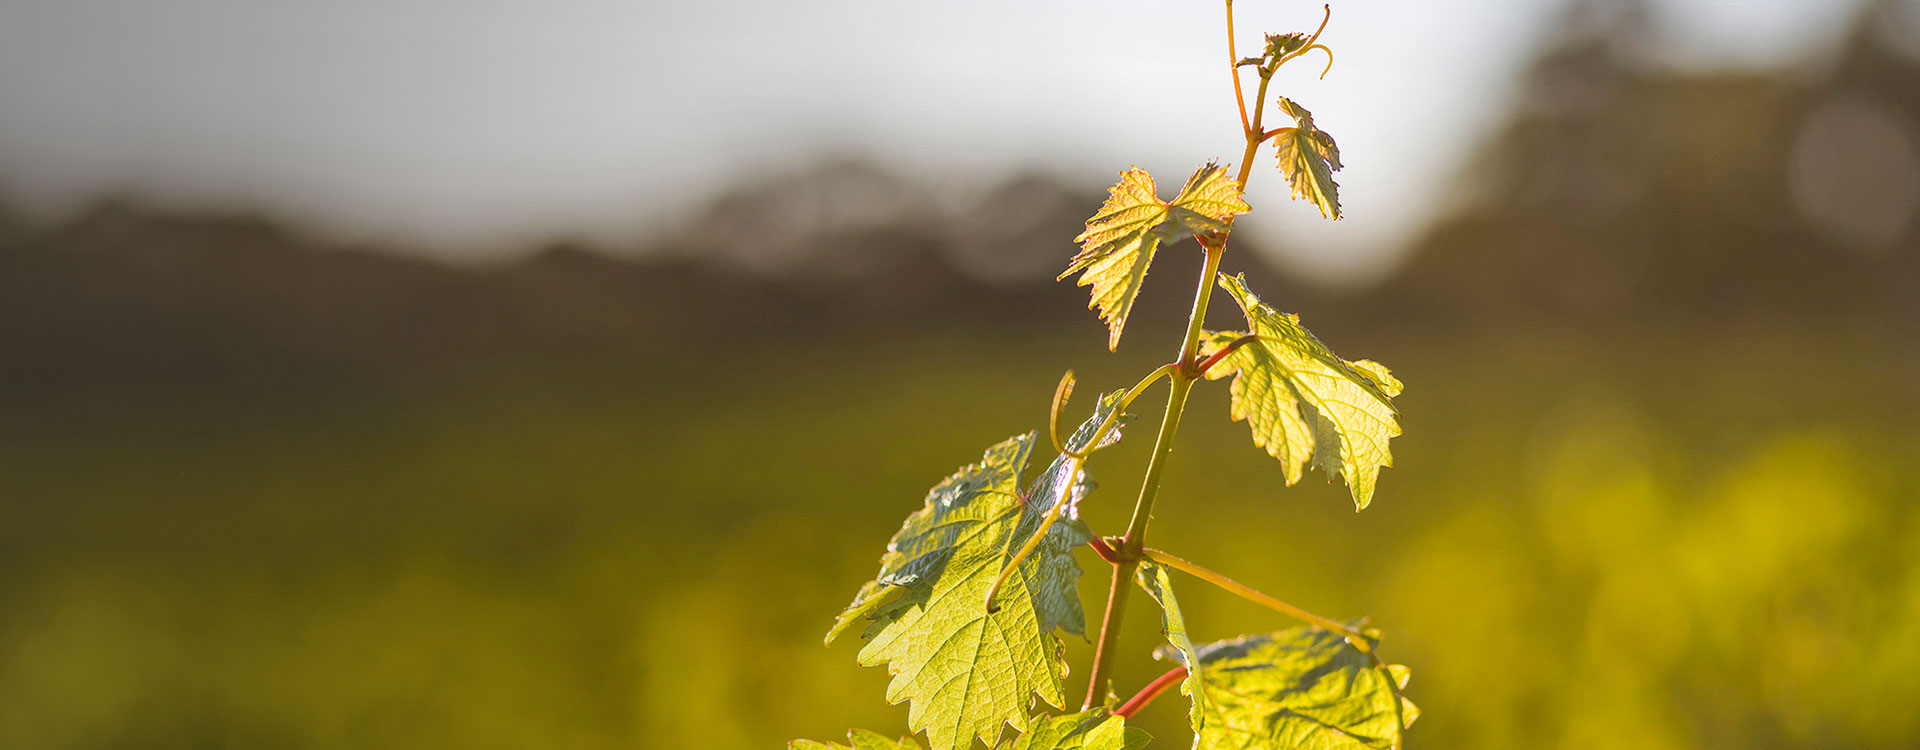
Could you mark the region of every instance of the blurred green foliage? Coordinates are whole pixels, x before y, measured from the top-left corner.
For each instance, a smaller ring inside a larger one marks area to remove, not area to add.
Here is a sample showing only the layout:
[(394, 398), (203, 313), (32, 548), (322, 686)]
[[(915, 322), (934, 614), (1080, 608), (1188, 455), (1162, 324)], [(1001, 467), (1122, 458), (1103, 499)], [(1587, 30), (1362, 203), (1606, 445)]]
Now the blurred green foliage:
[[(1012, 341), (952, 330), (884, 351), (861, 341), (739, 351), (628, 381), (531, 368), (433, 391), (231, 393), (195, 398), (9, 402), (0, 441), (0, 747), (774, 747), (794, 736), (837, 737), (850, 725), (897, 732), (905, 707), (880, 705), (885, 673), (853, 665), (853, 643), (824, 648), (819, 638), (927, 488), (989, 444), (1037, 426), (1058, 369), (1075, 362), (1096, 389), (1139, 367), (1070, 339)], [(1331, 617), (1370, 613), (1391, 659), (1414, 667), (1415, 747), (1914, 747), (1920, 735), (1920, 513), (1920, 400), (1911, 353), (1885, 348), (1873, 332), (1771, 327), (1705, 337), (1647, 328), (1598, 338), (1523, 331), (1461, 340), (1373, 335), (1351, 347), (1392, 362), (1416, 387), (1403, 396), (1408, 431), (1369, 511), (1355, 516), (1341, 486), (1314, 482), (1284, 489), (1282, 471), (1227, 420), (1224, 387), (1201, 388), (1177, 447), (1151, 542)], [(1102, 482), (1082, 516), (1103, 533), (1123, 526), (1146, 441), (1130, 440), (1094, 460)], [(1196, 639), (1283, 628), (1274, 615), (1197, 584), (1181, 594)], [(1157, 674), (1158, 617), (1129, 617), (1118, 681), (1129, 692)], [(1140, 716), (1162, 747), (1184, 746), (1184, 704), (1163, 699)], [(1085, 604), (1098, 606), (1100, 564), (1086, 552)]]

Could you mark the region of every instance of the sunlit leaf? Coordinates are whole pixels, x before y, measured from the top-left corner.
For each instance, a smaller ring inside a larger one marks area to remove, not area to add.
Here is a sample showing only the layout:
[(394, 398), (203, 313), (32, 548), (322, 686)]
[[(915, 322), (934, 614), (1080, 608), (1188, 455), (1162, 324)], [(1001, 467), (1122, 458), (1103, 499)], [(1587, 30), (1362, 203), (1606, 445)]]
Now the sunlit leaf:
[(1201, 734), (1206, 716), (1204, 693), (1199, 691), (1200, 673), (1204, 667), (1197, 662), (1196, 650), (1187, 631), (1183, 615), (1171, 588), (1170, 569), (1151, 560), (1142, 560), (1136, 570), (1137, 581), (1161, 606), (1163, 623), (1162, 632), (1168, 643), (1183, 656), (1182, 662), (1189, 665), (1189, 673), (1181, 683), (1181, 693), (1190, 697), (1189, 723), (1196, 735)]
[[(999, 590), (996, 611), (988, 611), (987, 594), (1013, 552), (1034, 536), (1059, 500), (1076, 501), (1091, 488), (1078, 461), (1061, 455), (1022, 492), (1018, 486), (1036, 438), (1032, 432), (989, 448), (980, 462), (964, 468), (935, 487), (892, 539), (875, 580), (865, 585), (829, 635), (829, 641), (856, 622), (869, 622), (858, 660), (865, 666), (887, 665), (892, 676), (887, 695), (888, 702), (910, 701), (908, 726), (925, 733), (931, 750), (959, 750), (977, 738), (993, 746), (1004, 723), (1026, 732), (1034, 694), (1057, 708), (1063, 704), (1064, 659), (1056, 630), (1084, 635), (1085, 621), (1075, 584), (1081, 572), (1071, 556), (1073, 549), (1091, 540), (1091, 532), (1076, 517), (1059, 518)], [(1103, 436), (1093, 434), (1118, 405), (1118, 393), (1102, 398), (1093, 416), (1067, 440), (1070, 452), (1117, 441), (1119, 421)]]
[[(1207, 721), (1196, 737), (1196, 750), (1388, 750), (1399, 728), (1411, 725), (1419, 713), (1412, 703), (1401, 698), (1397, 713), (1395, 687), (1403, 687), (1410, 672), (1402, 665), (1389, 666), (1396, 684), (1389, 686), (1388, 679), (1367, 655), (1350, 644), (1338, 633), (1314, 627), (1300, 627), (1278, 632), (1248, 636), (1206, 645), (1199, 650), (1200, 681), (1206, 700)], [(1158, 655), (1191, 666), (1191, 662), (1176, 650), (1164, 649)], [(1363, 631), (1370, 647), (1378, 643), (1377, 632)], [(1360, 631), (1365, 621), (1354, 621), (1350, 626)]]
[(1337, 185), (1331, 173), (1342, 168), (1338, 148), (1331, 136), (1317, 128), (1310, 112), (1289, 99), (1281, 96), (1278, 100), (1279, 109), (1296, 120), (1296, 127), (1280, 129), (1274, 137), (1279, 168), (1291, 185), (1294, 199), (1304, 198), (1313, 202), (1328, 219), (1341, 219)]
[(903, 737), (896, 741), (867, 730), (855, 729), (848, 732), (849, 744), (845, 745), (811, 740), (792, 740), (788, 746), (789, 750), (921, 750), (921, 746), (908, 737)]
[(1036, 723), (1031, 731), (1020, 736), (1007, 750), (1135, 750), (1146, 745), (1151, 737), (1143, 730), (1126, 727), (1123, 718), (1109, 714), (1104, 708), (1097, 708), (1079, 713), (1048, 717)]
[(1151, 175), (1137, 167), (1129, 168), (1111, 189), (1109, 199), (1087, 223), (1085, 231), (1075, 239), (1082, 247), (1059, 278), (1081, 273), (1077, 285), (1091, 287), (1091, 308), (1097, 309), (1110, 328), (1109, 350), (1116, 349), (1128, 316), (1159, 244), (1195, 234), (1228, 229), (1234, 215), (1251, 210), (1240, 197), (1240, 187), (1227, 173), (1226, 167), (1211, 163), (1196, 170), (1173, 201), (1160, 202)]
[[(1309, 460), (1347, 483), (1358, 510), (1370, 503), (1379, 469), (1393, 464), (1388, 441), (1401, 433), (1391, 399), (1402, 392), (1402, 385), (1385, 367), (1370, 361), (1347, 361), (1336, 356), (1305, 328), (1294, 315), (1277, 312), (1248, 290), (1244, 278), (1220, 275), (1219, 282), (1238, 302), (1256, 339), (1232, 351), (1205, 373), (1208, 380), (1236, 376), (1231, 388), (1231, 417), (1249, 422), (1254, 442), (1283, 463), (1287, 485), (1298, 482)], [(1216, 332), (1205, 335), (1203, 354), (1212, 355), (1246, 334), (1238, 332)]]

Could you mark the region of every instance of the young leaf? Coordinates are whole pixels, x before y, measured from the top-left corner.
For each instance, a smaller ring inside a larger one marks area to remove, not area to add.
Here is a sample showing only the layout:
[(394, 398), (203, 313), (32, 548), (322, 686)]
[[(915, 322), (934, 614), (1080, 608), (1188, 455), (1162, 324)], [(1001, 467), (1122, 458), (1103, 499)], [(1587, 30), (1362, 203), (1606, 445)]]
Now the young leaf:
[(1151, 737), (1143, 730), (1126, 727), (1121, 717), (1111, 715), (1102, 707), (1083, 712), (1046, 718), (1037, 723), (1031, 731), (1019, 737), (1007, 750), (1136, 750), (1146, 745)]
[(1285, 97), (1279, 97), (1279, 109), (1296, 120), (1297, 127), (1281, 129), (1275, 137), (1279, 168), (1291, 185), (1294, 199), (1305, 198), (1313, 202), (1327, 218), (1338, 220), (1341, 216), (1336, 184), (1331, 173), (1342, 168), (1338, 149), (1332, 137), (1315, 126), (1311, 112)]
[(1308, 35), (1300, 33), (1274, 34), (1268, 33), (1266, 37), (1266, 57), (1271, 60), (1277, 60), (1298, 50), (1308, 42)]
[[(1345, 361), (1334, 354), (1300, 324), (1297, 316), (1277, 312), (1248, 290), (1243, 276), (1231, 277), (1221, 274), (1218, 283), (1236, 299), (1257, 339), (1230, 352), (1205, 374), (1212, 380), (1238, 375), (1231, 386), (1231, 418), (1248, 422), (1255, 442), (1284, 464), (1288, 486), (1298, 482), (1309, 459), (1333, 476), (1344, 477), (1359, 510), (1370, 504), (1379, 468), (1392, 465), (1388, 441), (1402, 433), (1391, 400), (1402, 392), (1402, 385), (1385, 367), (1370, 361)], [(1216, 331), (1205, 336), (1203, 354), (1212, 355), (1246, 334)]]
[(1086, 224), (1086, 230), (1075, 239), (1082, 247), (1059, 278), (1081, 273), (1077, 286), (1092, 286), (1090, 304), (1108, 324), (1110, 331), (1109, 350), (1116, 349), (1130, 310), (1160, 242), (1176, 240), (1188, 235), (1228, 229), (1233, 216), (1251, 209), (1240, 197), (1240, 187), (1221, 165), (1209, 163), (1196, 171), (1172, 202), (1159, 201), (1151, 175), (1137, 167), (1131, 167), (1111, 189), (1109, 199)]
[[(1311, 750), (1389, 750), (1398, 731), (1410, 725), (1419, 713), (1412, 703), (1400, 698), (1400, 712), (1395, 711), (1396, 688), (1404, 686), (1409, 671), (1401, 665), (1389, 667), (1397, 684), (1391, 686), (1370, 658), (1332, 631), (1304, 626), (1275, 633), (1247, 636), (1201, 647), (1197, 661), (1205, 670), (1200, 682), (1207, 702), (1208, 722), (1196, 735), (1195, 748), (1269, 748)], [(1161, 651), (1160, 655), (1193, 666), (1192, 661), (1176, 652)], [(1370, 646), (1377, 643), (1377, 632), (1364, 633)], [(1355, 630), (1364, 622), (1354, 621)]]
[(1199, 690), (1202, 666), (1198, 661), (1196, 650), (1186, 629), (1183, 616), (1172, 590), (1169, 569), (1153, 560), (1142, 560), (1136, 570), (1137, 582), (1161, 605), (1163, 616), (1163, 635), (1171, 646), (1182, 655), (1182, 662), (1188, 665), (1188, 674), (1181, 684), (1181, 693), (1190, 697), (1191, 705), (1189, 716), (1190, 724), (1197, 737), (1201, 735), (1206, 716), (1204, 691)]
[[(1081, 497), (1090, 487), (1082, 472), (1063, 469), (1080, 463), (1062, 455), (1022, 493), (1017, 485), (1036, 438), (1031, 432), (990, 448), (979, 463), (964, 468), (931, 490), (923, 508), (911, 515), (890, 543), (879, 575), (865, 586), (829, 634), (829, 641), (856, 621), (871, 620), (858, 661), (867, 666), (887, 665), (893, 677), (887, 692), (888, 702), (910, 701), (909, 728), (926, 733), (931, 750), (960, 750), (976, 737), (993, 746), (1004, 723), (1026, 732), (1034, 693), (1052, 706), (1061, 706), (1065, 662), (1055, 630), (1084, 635), (1085, 623), (1075, 584), (1080, 572), (1071, 551), (1093, 537), (1077, 518), (1060, 518), (999, 590), (997, 611), (988, 611), (986, 597), (1011, 552), (1033, 537), (1061, 497)], [(1068, 442), (1067, 450), (1079, 452), (1097, 444), (1094, 431), (1118, 405), (1118, 394), (1110, 394)], [(1117, 427), (1098, 439), (1098, 446), (1117, 440)]]
[(920, 746), (909, 737), (903, 737), (896, 741), (867, 730), (855, 729), (848, 732), (849, 745), (843, 745), (804, 739), (791, 741), (788, 746), (788, 750), (921, 750)]

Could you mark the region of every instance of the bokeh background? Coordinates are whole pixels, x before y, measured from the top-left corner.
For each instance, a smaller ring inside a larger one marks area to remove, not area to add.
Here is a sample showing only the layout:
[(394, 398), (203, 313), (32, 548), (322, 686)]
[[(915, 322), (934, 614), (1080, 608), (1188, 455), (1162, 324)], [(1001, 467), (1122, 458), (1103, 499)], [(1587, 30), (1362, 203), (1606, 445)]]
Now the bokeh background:
[[(788, 738), (904, 728), (905, 708), (881, 703), (885, 675), (818, 641), (927, 488), (998, 440), (1042, 425), (1054, 379), (1074, 367), (1085, 389), (1121, 387), (1167, 358), (1199, 260), (1189, 245), (1165, 250), (1117, 355), (1077, 289), (1052, 281), (1114, 173), (1134, 162), (1170, 177), (1238, 151), (1216, 3), (819, 3), (59, 2), (0, 3), (0, 746), (25, 748), (778, 747)], [(1201, 389), (1183, 423), (1151, 541), (1321, 614), (1373, 617), (1423, 709), (1415, 748), (1910, 748), (1920, 737), (1920, 7), (1911, 2), (1570, 2), (1336, 3), (1327, 38), (1340, 56), (1324, 82), (1313, 59), (1277, 81), (1342, 142), (1347, 220), (1320, 223), (1263, 164), (1227, 266), (1345, 355), (1385, 362), (1408, 384), (1395, 460), (1365, 513), (1317, 476), (1293, 488), (1227, 415), (1223, 388)], [(1137, 437), (1104, 454), (1084, 516), (1101, 531), (1123, 526), (1150, 441)], [(1199, 637), (1285, 627), (1271, 614), (1191, 582), (1180, 593)], [(1156, 675), (1154, 617), (1137, 608), (1124, 635), (1123, 692)], [(1311, 29), (1319, 5), (1242, 0), (1241, 31)], [(1185, 745), (1178, 700), (1161, 700), (1140, 717), (1165, 748)], [(1105, 594), (1098, 560), (1083, 556), (1088, 608)]]

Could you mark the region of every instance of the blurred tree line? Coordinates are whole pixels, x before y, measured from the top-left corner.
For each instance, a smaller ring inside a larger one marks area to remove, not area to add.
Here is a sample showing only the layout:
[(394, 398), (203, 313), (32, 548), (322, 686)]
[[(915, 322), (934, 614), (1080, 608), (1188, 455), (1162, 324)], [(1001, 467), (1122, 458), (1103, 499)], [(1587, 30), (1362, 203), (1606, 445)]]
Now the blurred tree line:
[[(914, 328), (931, 322), (1045, 328), (1084, 316), (1050, 281), (1060, 258), (1100, 199), (1100, 190), (1036, 174), (1017, 177), (953, 210), (933, 192), (860, 160), (839, 160), (741, 187), (715, 200), (702, 216), (641, 248), (615, 252), (561, 241), (517, 261), (459, 266), (409, 259), (371, 247), (332, 247), (259, 216), (158, 213), (117, 198), (53, 226), (36, 226), (0, 208), (0, 332), (15, 344), (0, 352), (0, 380), (12, 385), (191, 378), (253, 367), (407, 368), (536, 352), (652, 356), (712, 336), (785, 338)], [(1690, 322), (1845, 317), (1911, 327), (1920, 316), (1920, 234), (1913, 229), (1920, 192), (1915, 139), (1920, 103), (1920, 61), (1876, 20), (1896, 3), (1868, 5), (1841, 48), (1796, 70), (1691, 74), (1668, 71), (1634, 56), (1656, 42), (1638, 4), (1576, 3), (1557, 39), (1527, 71), (1517, 111), (1465, 163), (1450, 216), (1431, 228), (1384, 284), (1337, 294), (1296, 281), (1272, 294), (1334, 321), (1360, 314), (1375, 326), (1434, 320), (1456, 327), (1547, 319), (1582, 324), (1649, 316), (1681, 316)], [(1150, 284), (1146, 304), (1177, 305), (1177, 294), (1153, 294)], [(1260, 266), (1267, 254), (1247, 251), (1237, 262)]]

